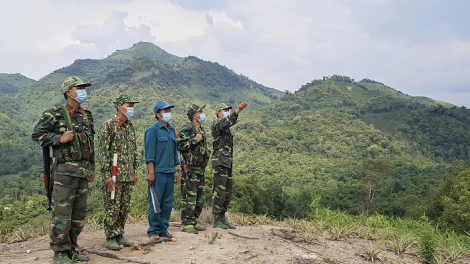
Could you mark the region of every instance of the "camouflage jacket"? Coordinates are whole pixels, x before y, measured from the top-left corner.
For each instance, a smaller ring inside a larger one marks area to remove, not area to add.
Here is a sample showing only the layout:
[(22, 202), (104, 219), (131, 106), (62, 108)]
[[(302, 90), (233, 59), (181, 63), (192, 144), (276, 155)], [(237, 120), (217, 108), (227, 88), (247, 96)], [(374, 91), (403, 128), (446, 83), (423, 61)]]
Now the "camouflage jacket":
[[(207, 146), (207, 141), (203, 127), (198, 128), (193, 122), (189, 122), (189, 123), (183, 126), (179, 132), (177, 143), (177, 148), (182, 156), (181, 163), (189, 166), (206, 168), (210, 154), (210, 151)], [(200, 133), (204, 137), (199, 143), (194, 137)]]
[[(72, 141), (62, 144), (59, 141), (61, 136), (67, 129), (66, 117), (62, 107), (56, 107), (46, 110), (39, 121), (34, 128), (32, 132), (32, 140), (40, 142), (40, 146), (51, 147), (53, 148), (54, 165), (56, 162), (56, 157), (58, 157), (57, 167), (54, 172), (61, 175), (73, 176), (77, 177), (88, 178), (91, 170), (95, 170), (94, 143), (94, 132), (93, 118), (91, 112), (81, 108), (75, 112), (68, 104), (64, 106), (68, 111), (71, 118), (72, 128), (77, 137)], [(74, 144), (80, 145), (80, 150), (74, 150)], [(59, 153), (60, 147), (63, 147)], [(78, 157), (73, 154), (79, 154)], [(76, 140), (79, 142), (74, 142)]]
[(213, 151), (211, 159), (211, 163), (212, 167), (219, 166), (230, 168), (232, 167), (233, 157), (233, 136), (230, 130), (230, 127), (237, 123), (238, 115), (233, 111), (228, 117), (221, 120), (217, 120), (212, 124), (211, 131), (212, 137), (214, 138), (213, 147)]
[(109, 119), (102, 124), (98, 132), (98, 141), (99, 145), (98, 152), (98, 161), (100, 165), (100, 174), (101, 180), (112, 176), (113, 156), (115, 152), (118, 156), (116, 181), (125, 182), (134, 181), (133, 177), (136, 173), (138, 165), (137, 160), (137, 151), (135, 131), (133, 124), (128, 119), (127, 124), (122, 122), (117, 115)]

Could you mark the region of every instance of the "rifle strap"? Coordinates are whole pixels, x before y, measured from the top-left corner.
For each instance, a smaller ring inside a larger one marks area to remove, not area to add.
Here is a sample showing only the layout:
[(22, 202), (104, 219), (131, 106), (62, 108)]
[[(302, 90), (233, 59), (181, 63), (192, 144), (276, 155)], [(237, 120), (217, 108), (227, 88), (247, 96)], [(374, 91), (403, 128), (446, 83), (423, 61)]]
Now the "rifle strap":
[(74, 135), (73, 142), (73, 147), (76, 152), (79, 153), (80, 157), (82, 154), (82, 153), (79, 140), (78, 139), (77, 133), (73, 130), (72, 125), (70, 114), (66, 108), (66, 107), (64, 104), (63, 107), (62, 106), (64, 112), (66, 124), (69, 131), (72, 131)]

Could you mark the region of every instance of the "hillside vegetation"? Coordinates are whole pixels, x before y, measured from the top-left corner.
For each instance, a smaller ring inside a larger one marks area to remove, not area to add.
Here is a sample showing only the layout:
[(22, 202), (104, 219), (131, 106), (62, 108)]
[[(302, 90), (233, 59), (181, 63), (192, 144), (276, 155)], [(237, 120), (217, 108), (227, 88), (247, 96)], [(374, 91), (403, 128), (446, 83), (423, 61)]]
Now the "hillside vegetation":
[(18, 92), (18, 91), (34, 82), (35, 81), (22, 75), (17, 73), (18, 74), (10, 74), (0, 73), (0, 95), (8, 94), (12, 94)]
[[(232, 128), (235, 136), (235, 190), (231, 210), (245, 214), (263, 214), (277, 219), (312, 218), (312, 203), (318, 208), (365, 218), (380, 215), (425, 221), (446, 230), (453, 230), (462, 233), (470, 229), (468, 198), (470, 143), (470, 110), (428, 98), (408, 96), (379, 82), (367, 79), (355, 81), (346, 76), (335, 75), (316, 80), (304, 85), (295, 93), (277, 91), (257, 83), (215, 62), (208, 62), (196, 57), (182, 58), (169, 54), (152, 44), (140, 42), (129, 49), (116, 52), (102, 60), (79, 60), (11, 93), (0, 96), (0, 119), (5, 125), (0, 131), (1, 164), (0, 169), (0, 232), (8, 233), (36, 218), (38, 222), (49, 217), (41, 210), (46, 202), (41, 185), (41, 151), (30, 139), (30, 132), (44, 110), (64, 102), (59, 85), (68, 75), (77, 75), (94, 84), (89, 89), (89, 99), (83, 107), (93, 112), (96, 129), (115, 112), (112, 102), (119, 93), (129, 93), (141, 102), (136, 108), (135, 124), (140, 153), (143, 148), (143, 131), (155, 121), (152, 112), (153, 105), (159, 100), (163, 99), (175, 105), (172, 123), (178, 128), (187, 122), (186, 105), (190, 102), (207, 105), (206, 132), (214, 118), (214, 106), (221, 101), (234, 106), (245, 100), (250, 105), (241, 115), (238, 124)], [(90, 218), (100, 221), (102, 216), (99, 174), (98, 179), (90, 188), (89, 207)], [(140, 217), (147, 213), (146, 184), (141, 184), (134, 189), (132, 217)], [(207, 171), (207, 202), (210, 198), (212, 170), (208, 166)], [(145, 183), (145, 166), (142, 161), (139, 170), (140, 183)], [(175, 208), (179, 208), (179, 188), (176, 188)]]

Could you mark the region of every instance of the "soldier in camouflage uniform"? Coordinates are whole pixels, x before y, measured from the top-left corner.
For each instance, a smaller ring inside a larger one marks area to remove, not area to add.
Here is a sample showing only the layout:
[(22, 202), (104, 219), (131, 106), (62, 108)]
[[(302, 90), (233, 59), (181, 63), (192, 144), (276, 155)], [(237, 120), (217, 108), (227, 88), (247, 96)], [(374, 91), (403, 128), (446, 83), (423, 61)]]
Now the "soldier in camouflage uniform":
[(217, 118), (212, 125), (211, 130), (212, 137), (214, 138), (213, 147), (213, 151), (211, 159), (212, 167), (214, 170), (213, 184), (212, 207), (214, 218), (214, 228), (235, 229), (236, 227), (230, 224), (225, 217), (225, 213), (228, 209), (229, 204), (231, 200), (233, 181), (232, 176), (233, 154), (233, 136), (230, 130), (230, 127), (237, 123), (239, 113), (248, 106), (245, 102), (240, 104), (234, 112), (230, 112), (231, 107), (230, 107), (224, 103), (217, 105), (215, 110)]
[(204, 130), (201, 125), (207, 119), (203, 110), (205, 106), (200, 107), (195, 104), (191, 104), (188, 108), (187, 115), (190, 122), (181, 128), (177, 141), (177, 148), (182, 157), (180, 161), (182, 165), (183, 175), (181, 182), (182, 207), (181, 221), (182, 219), (181, 231), (196, 234), (200, 231), (206, 230), (206, 228), (198, 224), (197, 220), (201, 213), (204, 205), (204, 195), (205, 177), (204, 172), (210, 155)]
[[(98, 159), (100, 166), (100, 178), (104, 183), (103, 193), (105, 214), (104, 223), (104, 229), (106, 237), (106, 248), (113, 250), (120, 250), (122, 245), (129, 248), (133, 243), (123, 237), (125, 224), (130, 208), (132, 186), (138, 184), (138, 178), (136, 173), (138, 165), (137, 160), (137, 152), (135, 132), (134, 126), (130, 120), (134, 114), (134, 104), (138, 102), (131, 99), (130, 95), (122, 94), (115, 99), (114, 103), (117, 110), (117, 114), (103, 123), (98, 133), (99, 150), (98, 155)], [(113, 181), (112, 175), (113, 157), (117, 153), (117, 169), (116, 182)], [(115, 191), (114, 199), (111, 199), (111, 191)]]
[(32, 139), (39, 142), (41, 146), (52, 147), (54, 155), (52, 173), (54, 183), (52, 197), (53, 201), (52, 208), (52, 218), (50, 238), (50, 246), (54, 252), (54, 262), (61, 264), (70, 264), (74, 261), (88, 261), (89, 257), (77, 252), (77, 239), (85, 224), (88, 183), (94, 180), (95, 161), (94, 156), (94, 133), (92, 113), (81, 108), (81, 104), (87, 99), (86, 87), (91, 86), (90, 82), (86, 83), (76, 76), (72, 76), (65, 79), (62, 85), (62, 91), (67, 101), (66, 105), (62, 107), (55, 107), (45, 111), (32, 132)]

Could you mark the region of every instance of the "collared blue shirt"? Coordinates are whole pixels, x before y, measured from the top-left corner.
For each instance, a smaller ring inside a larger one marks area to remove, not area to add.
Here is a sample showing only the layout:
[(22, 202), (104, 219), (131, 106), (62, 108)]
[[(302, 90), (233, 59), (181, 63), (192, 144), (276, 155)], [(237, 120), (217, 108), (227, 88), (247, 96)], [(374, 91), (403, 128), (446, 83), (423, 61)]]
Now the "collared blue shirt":
[(154, 163), (154, 169), (155, 173), (175, 173), (175, 166), (180, 164), (177, 153), (176, 141), (175, 132), (174, 128), (169, 124), (167, 130), (159, 120), (154, 125), (150, 126), (145, 132), (144, 138), (145, 148), (145, 161), (147, 165), (150, 161)]

